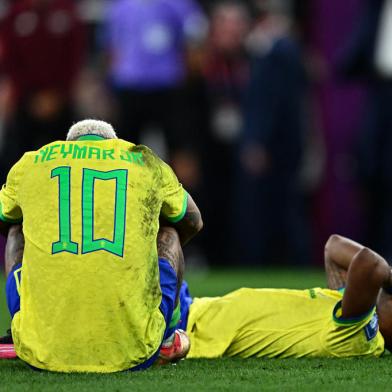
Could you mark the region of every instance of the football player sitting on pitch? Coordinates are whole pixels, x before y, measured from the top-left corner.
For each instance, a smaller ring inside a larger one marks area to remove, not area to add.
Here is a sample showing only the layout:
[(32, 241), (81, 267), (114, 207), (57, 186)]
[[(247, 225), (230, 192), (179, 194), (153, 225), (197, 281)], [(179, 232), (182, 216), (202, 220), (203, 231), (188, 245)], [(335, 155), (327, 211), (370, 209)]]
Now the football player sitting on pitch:
[(293, 357), (329, 357), (380, 356), (384, 351), (384, 341), (386, 348), (392, 349), (392, 291), (391, 268), (383, 258), (374, 252), (348, 239), (335, 235), (330, 237), (325, 248), (325, 267), (329, 289), (316, 288), (305, 290), (275, 289), (241, 289), (221, 297), (190, 299), (185, 282), (181, 291), (182, 322), (179, 327), (186, 329), (191, 341), (191, 348), (187, 358), (215, 358), (225, 356), (280, 358)]
[[(182, 245), (200, 230), (202, 225), (200, 213), (192, 199), (185, 191), (170, 168), (147, 148), (118, 139), (111, 125), (101, 121), (86, 120), (73, 125), (67, 136), (67, 141), (56, 141), (36, 151), (26, 153), (12, 168), (0, 193), (0, 227), (5, 234), (9, 224), (23, 220), (23, 235), (18, 225), (12, 228), (7, 241), (7, 299), (12, 318), (12, 335), (17, 356), (35, 368), (65, 372), (111, 372), (129, 369), (142, 369), (151, 365), (158, 356), (161, 345), (178, 356), (184, 355), (189, 347), (185, 334), (173, 330), (181, 314), (177, 304), (183, 269)], [(23, 264), (16, 263), (23, 254)]]
[[(191, 349), (187, 358), (215, 358), (226, 356), (283, 358), (290, 357), (327, 357), (380, 356), (384, 351), (384, 341), (386, 348), (392, 348), (392, 320), (391, 269), (382, 257), (370, 250), (348, 239), (334, 235), (328, 241), (325, 248), (325, 265), (329, 289), (316, 288), (304, 290), (278, 289), (240, 289), (222, 297), (192, 299), (189, 295), (186, 283), (182, 285), (180, 296), (181, 306), (181, 321), (176, 327), (186, 329), (191, 341)], [(10, 264), (16, 263), (20, 260), (23, 249), (23, 235), (15, 228), (11, 228), (7, 245), (6, 260)], [(176, 359), (183, 355), (164, 346), (161, 350), (161, 357), (167, 360)], [(179, 241), (174, 238), (168, 248), (181, 253)], [(17, 297), (15, 284), (13, 288), (15, 294), (11, 297)]]

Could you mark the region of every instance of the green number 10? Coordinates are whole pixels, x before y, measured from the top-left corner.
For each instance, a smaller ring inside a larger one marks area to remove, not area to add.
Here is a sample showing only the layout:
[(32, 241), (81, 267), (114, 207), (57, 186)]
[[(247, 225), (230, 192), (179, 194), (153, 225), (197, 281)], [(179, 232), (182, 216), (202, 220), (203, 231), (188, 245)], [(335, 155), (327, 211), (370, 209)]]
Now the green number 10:
[[(121, 169), (105, 172), (85, 168), (83, 169), (82, 192), (82, 240), (81, 253), (84, 254), (100, 250), (104, 250), (121, 257), (123, 256), (125, 234), (126, 218), (127, 180), (128, 170)], [(58, 188), (59, 200), (58, 205), (59, 211), (58, 215), (59, 223), (59, 241), (52, 243), (52, 254), (63, 252), (78, 254), (79, 244), (71, 240), (72, 235), (71, 226), (71, 167), (64, 166), (53, 169), (51, 173), (51, 178), (58, 177)], [(96, 180), (115, 180), (116, 184), (113, 238), (112, 241), (106, 238), (94, 239), (94, 189)]]

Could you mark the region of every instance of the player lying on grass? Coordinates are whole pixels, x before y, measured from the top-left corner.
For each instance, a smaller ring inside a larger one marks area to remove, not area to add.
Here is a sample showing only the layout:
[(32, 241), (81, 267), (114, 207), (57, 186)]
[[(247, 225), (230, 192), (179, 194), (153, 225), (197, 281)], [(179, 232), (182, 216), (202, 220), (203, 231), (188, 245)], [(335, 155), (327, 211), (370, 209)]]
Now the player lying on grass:
[(192, 301), (184, 284), (181, 291), (182, 322), (180, 326), (186, 330), (191, 340), (190, 358), (215, 358), (225, 356), (282, 358), (291, 357), (331, 357), (380, 356), (384, 351), (384, 340), (386, 348), (392, 349), (392, 291), (391, 268), (383, 258), (374, 252), (346, 238), (335, 235), (330, 237), (325, 248), (325, 267), (329, 289), (314, 288), (306, 290), (274, 289), (240, 289), (222, 297), (210, 298), (197, 298)]
[[(325, 248), (325, 267), (329, 289), (314, 288), (305, 290), (277, 289), (240, 289), (222, 297), (192, 299), (189, 295), (187, 286), (184, 282), (180, 292), (181, 310), (181, 320), (177, 327), (186, 329), (192, 342), (188, 358), (216, 358), (224, 356), (284, 358), (289, 357), (331, 357), (380, 356), (384, 351), (384, 343), (389, 350), (392, 346), (392, 320), (391, 269), (383, 258), (374, 252), (348, 239), (334, 235), (328, 241)], [(7, 242), (7, 259), (17, 263), (19, 258), (17, 250), (24, 238), (18, 240), (14, 233), (10, 231), (10, 237), (14, 236), (15, 240)], [(165, 348), (161, 352), (161, 357), (173, 358), (173, 351)], [(169, 247), (179, 248), (179, 244), (173, 241)], [(15, 244), (14, 249), (8, 248), (8, 243)], [(18, 297), (15, 288), (13, 297)]]
[[(101, 121), (87, 120), (75, 124), (70, 130), (65, 141), (56, 141), (34, 152), (27, 152), (8, 174), (7, 182), (0, 192), (0, 228), (6, 234), (9, 224), (23, 220), (23, 234), (18, 226), (12, 228), (7, 243), (7, 299), (12, 318), (12, 335), (17, 356), (35, 368), (65, 372), (110, 372), (148, 367), (157, 359), (161, 345), (180, 348), (184, 335), (173, 331), (181, 311), (176, 306), (183, 270), (182, 246), (201, 229), (202, 223), (198, 208), (182, 187), (171, 169), (147, 148), (118, 139), (111, 125)], [(23, 263), (16, 264), (23, 252)]]

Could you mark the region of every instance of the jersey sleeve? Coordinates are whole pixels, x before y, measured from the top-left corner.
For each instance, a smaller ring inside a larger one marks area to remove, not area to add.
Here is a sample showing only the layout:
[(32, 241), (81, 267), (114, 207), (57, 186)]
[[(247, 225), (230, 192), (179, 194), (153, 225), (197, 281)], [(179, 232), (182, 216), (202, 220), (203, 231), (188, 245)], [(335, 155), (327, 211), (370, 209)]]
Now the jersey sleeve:
[(340, 300), (334, 307), (332, 315), (334, 323), (339, 326), (343, 326), (360, 325), (365, 324), (371, 320), (375, 312), (375, 307), (373, 307), (367, 312), (357, 317), (345, 318), (342, 317), (342, 300)]
[(20, 205), (18, 201), (17, 192), (20, 180), (22, 173), (22, 159), (13, 166), (8, 174), (6, 184), (2, 188), (0, 192), (0, 218), (3, 222), (14, 223), (20, 223), (22, 220), (22, 211)]
[(161, 166), (162, 172), (162, 176), (163, 184), (162, 188), (163, 194), (163, 202), (162, 206), (161, 213), (167, 220), (173, 223), (179, 222), (184, 216), (186, 212), (187, 207), (188, 195), (177, 178), (170, 166), (164, 163), (163, 162)]
[(378, 317), (374, 306), (367, 312), (360, 316), (351, 318), (342, 318), (342, 301), (338, 301), (333, 310), (332, 316), (326, 323), (321, 335), (321, 341), (327, 353), (332, 356), (337, 357), (370, 356), (379, 356), (383, 354), (384, 350), (384, 340), (379, 330)]

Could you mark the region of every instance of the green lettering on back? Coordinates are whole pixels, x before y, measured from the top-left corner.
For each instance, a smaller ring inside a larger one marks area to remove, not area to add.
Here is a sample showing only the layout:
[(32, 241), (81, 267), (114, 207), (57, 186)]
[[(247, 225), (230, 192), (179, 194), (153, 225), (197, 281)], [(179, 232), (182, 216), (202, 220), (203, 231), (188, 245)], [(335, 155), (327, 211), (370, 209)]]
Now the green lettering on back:
[(79, 146), (75, 144), (72, 158), (75, 159), (85, 159), (86, 157), (87, 152), (87, 148), (86, 146), (80, 147)]
[[(122, 169), (114, 170), (107, 172), (98, 171), (84, 168), (83, 171), (82, 197), (82, 254), (102, 250), (112, 253), (123, 258), (126, 223), (127, 180), (128, 170)], [(94, 232), (94, 200), (95, 196), (94, 191), (95, 182), (99, 180), (105, 181), (115, 180), (115, 200), (114, 219), (113, 238), (105, 238), (95, 239)]]
[(121, 150), (120, 160), (127, 161), (127, 162), (136, 164), (142, 166), (144, 166), (143, 155), (141, 152), (132, 152)]
[[(61, 146), (60, 153), (61, 153), (63, 158), (65, 158), (69, 155), (72, 154), (73, 148), (73, 144), (71, 143), (69, 144), (62, 144)], [(68, 149), (65, 148), (68, 147)]]
[(132, 163), (133, 163), (133, 160), (131, 154), (127, 151), (121, 150), (121, 152), (120, 159), (124, 161), (126, 161)]
[(75, 254), (78, 254), (78, 244), (71, 240), (71, 201), (70, 202), (71, 194), (71, 167), (57, 167), (51, 171), (51, 178), (58, 177), (59, 205), (58, 204), (59, 213), (58, 211), (59, 227), (59, 240), (53, 243), (52, 244), (52, 254), (67, 252)]
[(60, 147), (60, 146), (61, 145), (58, 144), (50, 146), (50, 148), (49, 152), (46, 157), (46, 161), (48, 161), (56, 159), (56, 155), (58, 154), (58, 151), (55, 151), (56, 149)]
[(49, 148), (47, 147), (38, 151), (40, 152), (36, 155), (34, 163), (37, 163), (39, 159), (40, 158), (41, 158), (41, 162), (43, 162), (45, 160), (48, 153)]
[(103, 158), (104, 160), (108, 158), (112, 159), (113, 160), (115, 159), (113, 155), (114, 153), (114, 149), (109, 149), (101, 151), (103, 152)]
[(143, 156), (142, 152), (133, 152), (131, 153), (133, 160), (133, 162), (142, 166), (144, 166)]
[(89, 147), (88, 157), (89, 159), (93, 158), (94, 155), (96, 159), (100, 159), (100, 155), (101, 151), (100, 148), (94, 147)]

